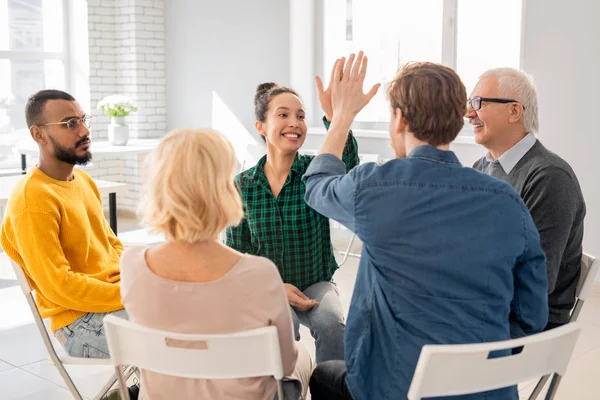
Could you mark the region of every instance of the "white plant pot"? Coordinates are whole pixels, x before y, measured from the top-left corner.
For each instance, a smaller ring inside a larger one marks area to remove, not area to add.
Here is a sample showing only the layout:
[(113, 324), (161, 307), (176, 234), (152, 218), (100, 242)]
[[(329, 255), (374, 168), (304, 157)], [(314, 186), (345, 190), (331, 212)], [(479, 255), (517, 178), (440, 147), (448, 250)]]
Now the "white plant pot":
[(110, 143), (116, 146), (123, 146), (127, 144), (129, 137), (129, 128), (125, 121), (125, 117), (111, 117), (111, 122), (108, 126), (108, 136)]

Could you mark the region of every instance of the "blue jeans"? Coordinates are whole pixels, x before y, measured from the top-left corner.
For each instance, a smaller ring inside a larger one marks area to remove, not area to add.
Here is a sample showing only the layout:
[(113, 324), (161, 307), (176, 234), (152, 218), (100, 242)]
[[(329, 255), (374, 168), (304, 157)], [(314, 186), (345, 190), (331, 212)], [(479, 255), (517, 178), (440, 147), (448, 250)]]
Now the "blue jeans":
[(109, 353), (105, 333), (103, 327), (103, 318), (107, 315), (113, 315), (125, 319), (129, 319), (125, 309), (121, 309), (113, 312), (105, 313), (88, 313), (84, 315), (70, 324), (54, 332), (54, 335), (69, 355), (73, 357), (92, 358), (109, 358)]
[(324, 281), (315, 284), (305, 289), (303, 293), (310, 299), (316, 299), (320, 304), (307, 311), (299, 311), (290, 306), (293, 321), (296, 340), (300, 340), (299, 327), (300, 323), (309, 328), (312, 336), (316, 342), (316, 363), (332, 360), (344, 360), (344, 335), (345, 323), (341, 303), (338, 292), (337, 286), (332, 282)]

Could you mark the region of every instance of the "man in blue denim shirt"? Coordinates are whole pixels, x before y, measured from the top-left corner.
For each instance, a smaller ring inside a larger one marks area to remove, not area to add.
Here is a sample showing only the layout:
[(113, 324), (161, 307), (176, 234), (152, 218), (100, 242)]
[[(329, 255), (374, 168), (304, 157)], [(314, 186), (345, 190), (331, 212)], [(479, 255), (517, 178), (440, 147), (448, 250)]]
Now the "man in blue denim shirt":
[[(373, 90), (366, 95), (362, 92), (366, 63), (360, 52), (354, 64), (354, 56), (336, 63), (332, 93), (334, 118), (320, 153), (305, 174), (307, 204), (324, 215), (339, 221), (357, 234), (364, 244), (345, 333), (346, 361), (332, 361), (319, 364), (311, 378), (312, 399), (401, 399), (406, 397), (422, 346), (426, 344), (451, 344), (499, 341), (541, 331), (546, 324), (548, 314), (545, 257), (540, 245), (538, 232), (526, 207), (516, 192), (506, 183), (462, 166), (448, 145), (462, 129), (467, 100), (466, 89), (453, 69), (434, 63), (413, 63), (401, 68), (388, 90), (393, 112), (389, 135), (397, 158), (381, 166), (369, 164), (354, 168), (347, 175), (341, 154), (351, 122), (373, 95)], [(452, 397), (464, 399), (518, 399), (516, 386), (485, 393)]]

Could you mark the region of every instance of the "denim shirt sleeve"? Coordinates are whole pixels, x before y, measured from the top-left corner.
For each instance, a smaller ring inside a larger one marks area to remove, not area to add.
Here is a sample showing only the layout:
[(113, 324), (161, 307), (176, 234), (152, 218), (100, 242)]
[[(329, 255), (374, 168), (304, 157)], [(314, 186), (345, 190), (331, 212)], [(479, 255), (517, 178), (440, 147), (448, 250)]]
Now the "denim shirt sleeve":
[(335, 156), (331, 154), (320, 154), (312, 162), (303, 177), (306, 189), (305, 200), (308, 205), (321, 214), (329, 218), (336, 220), (354, 232), (355, 230), (355, 180), (357, 168), (351, 170), (349, 174), (346, 174), (346, 167), (345, 163)]
[(511, 305), (510, 325), (511, 331), (511, 338), (516, 338), (540, 332), (545, 328), (548, 320), (548, 297), (547, 292), (548, 284), (546, 266), (546, 258), (541, 246), (538, 231), (526, 207), (522, 204), (525, 228), (525, 250), (515, 266), (514, 273), (515, 291)]
[[(348, 138), (345, 145), (343, 152), (342, 159), (346, 166), (346, 172), (350, 171), (353, 168), (360, 164), (360, 159), (358, 151), (358, 145), (356, 140), (351, 129), (348, 133)], [(323, 122), (326, 129), (329, 130), (331, 122), (327, 120), (325, 116), (323, 116)]]

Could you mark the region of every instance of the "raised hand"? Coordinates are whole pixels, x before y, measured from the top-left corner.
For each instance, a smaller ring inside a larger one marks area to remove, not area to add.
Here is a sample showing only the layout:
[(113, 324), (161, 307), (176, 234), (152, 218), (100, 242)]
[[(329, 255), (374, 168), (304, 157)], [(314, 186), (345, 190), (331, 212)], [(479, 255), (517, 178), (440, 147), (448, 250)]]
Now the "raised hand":
[(319, 76), (315, 77), (317, 88), (319, 100), (323, 111), (327, 120), (332, 122), (333, 114), (333, 110), (331, 102), (331, 93), (332, 83), (334, 78), (334, 74), (336, 66), (339, 61), (339, 59), (335, 61), (335, 62), (331, 72), (331, 76), (326, 91), (324, 88), (323, 82)]
[(380, 84), (375, 84), (367, 94), (363, 93), (363, 86), (366, 75), (368, 60), (362, 51), (356, 56), (352, 53), (346, 62), (345, 58), (337, 60), (334, 66), (331, 80), (328, 89), (331, 90), (331, 100), (333, 115), (342, 117), (352, 119), (365, 107), (378, 91)]

